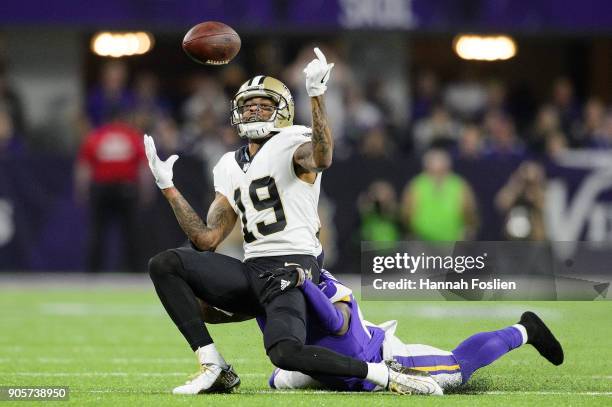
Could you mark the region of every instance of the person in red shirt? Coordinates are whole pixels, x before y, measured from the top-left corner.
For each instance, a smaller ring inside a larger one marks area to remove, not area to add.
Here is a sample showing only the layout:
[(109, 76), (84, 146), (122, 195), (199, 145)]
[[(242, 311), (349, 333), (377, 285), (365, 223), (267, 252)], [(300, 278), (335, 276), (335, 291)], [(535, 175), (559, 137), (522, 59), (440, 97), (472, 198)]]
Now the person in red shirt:
[(137, 247), (137, 238), (135, 230), (139, 193), (147, 176), (145, 152), (142, 143), (142, 133), (124, 122), (116, 120), (95, 129), (86, 138), (79, 151), (75, 171), (75, 182), (76, 198), (79, 203), (89, 202), (90, 208), (90, 234), (88, 254), (88, 267), (90, 271), (100, 271), (103, 266), (104, 255), (106, 251), (105, 244), (108, 231), (113, 224), (118, 222), (122, 237), (123, 251), (126, 269), (133, 272), (139, 270)]

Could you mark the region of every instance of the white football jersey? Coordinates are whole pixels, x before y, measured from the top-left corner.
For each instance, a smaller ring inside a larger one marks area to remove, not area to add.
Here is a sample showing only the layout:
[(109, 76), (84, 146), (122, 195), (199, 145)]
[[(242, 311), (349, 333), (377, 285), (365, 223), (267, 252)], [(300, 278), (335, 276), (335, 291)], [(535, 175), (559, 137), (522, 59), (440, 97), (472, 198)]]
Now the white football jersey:
[(299, 179), (295, 173), (293, 165), (293, 156), (297, 148), (311, 139), (311, 129), (303, 126), (291, 126), (283, 129), (267, 141), (253, 157), (249, 157), (247, 146), (225, 154), (213, 169), (215, 191), (224, 195), (228, 200), (240, 219), (244, 241), (245, 258), (300, 254), (318, 256), (322, 249), (317, 236), (320, 226), (317, 209), (320, 191), (321, 173), (317, 174), (316, 181), (312, 184)]

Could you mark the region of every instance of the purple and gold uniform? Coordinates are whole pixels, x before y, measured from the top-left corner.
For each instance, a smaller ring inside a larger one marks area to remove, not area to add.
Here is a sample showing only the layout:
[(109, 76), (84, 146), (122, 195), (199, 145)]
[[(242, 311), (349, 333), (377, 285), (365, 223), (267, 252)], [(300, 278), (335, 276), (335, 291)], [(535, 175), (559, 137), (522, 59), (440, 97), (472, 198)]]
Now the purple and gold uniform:
[[(497, 331), (479, 333), (467, 339), (451, 352), (420, 344), (405, 344), (394, 335), (397, 321), (388, 321), (377, 326), (364, 320), (358, 305), (350, 289), (339, 282), (327, 270), (321, 270), (320, 281), (318, 285), (308, 281), (301, 287), (309, 307), (308, 332), (307, 343), (322, 346), (343, 354), (368, 362), (379, 362), (383, 360), (395, 360), (404, 366), (428, 372), (441, 387), (445, 389), (463, 384), (469, 379), (474, 371), (489, 364), (511, 350), (524, 344), (527, 339), (523, 326), (516, 325)], [(270, 386), (277, 389), (316, 388), (350, 391), (373, 391), (381, 389), (364, 379), (324, 376), (313, 377), (297, 372), (275, 369), (269, 381)], [(335, 335), (344, 324), (343, 314), (332, 304), (340, 301), (344, 302), (350, 306), (351, 317), (348, 330), (344, 335)]]
[[(327, 270), (321, 270), (320, 283), (316, 285), (308, 280), (302, 288), (307, 301), (309, 313), (307, 344), (321, 346), (345, 355), (368, 362), (382, 362), (382, 345), (385, 338), (385, 332), (379, 327), (365, 324), (360, 309), (350, 289), (340, 283)], [(323, 384), (325, 388), (352, 391), (370, 391), (374, 389), (375, 385), (363, 379), (356, 378), (325, 376), (317, 376), (313, 378)], [(342, 326), (344, 322), (344, 316), (332, 304), (336, 302), (344, 302), (349, 306), (351, 315), (347, 332), (342, 335), (334, 335)]]
[[(328, 271), (321, 269), (320, 283), (317, 285), (308, 280), (301, 288), (304, 293), (308, 307), (307, 335), (306, 344), (311, 345), (322, 346), (347, 356), (368, 362), (382, 362), (382, 344), (385, 338), (385, 332), (379, 327), (365, 324), (357, 303), (350, 289), (339, 283)], [(377, 386), (365, 380), (352, 377), (318, 376), (311, 377), (299, 372), (287, 371), (276, 368), (269, 382), (272, 388), (321, 388), (350, 391), (372, 391)], [(337, 302), (344, 302), (349, 306), (351, 314), (348, 330), (344, 335), (333, 335), (343, 326), (344, 320), (343, 315), (333, 306)], [(258, 322), (262, 330), (265, 323), (263, 318), (257, 317)]]

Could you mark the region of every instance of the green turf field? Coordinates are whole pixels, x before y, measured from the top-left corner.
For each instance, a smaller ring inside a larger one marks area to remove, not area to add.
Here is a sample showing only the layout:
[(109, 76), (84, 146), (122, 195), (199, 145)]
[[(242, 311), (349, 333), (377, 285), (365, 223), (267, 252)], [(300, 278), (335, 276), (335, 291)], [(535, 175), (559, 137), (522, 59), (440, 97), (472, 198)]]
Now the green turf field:
[(428, 344), (449, 350), (472, 333), (499, 328), (515, 323), (523, 310), (530, 309), (540, 313), (565, 347), (566, 363), (560, 367), (551, 366), (529, 346), (514, 351), (492, 365), (477, 372), (468, 387), (440, 398), (397, 396), (390, 394), (354, 394), (327, 392), (274, 392), (268, 389), (267, 380), (272, 368), (263, 351), (261, 338), (254, 322), (212, 327), (212, 334), (226, 359), (234, 365), (242, 380), (239, 392), (229, 395), (195, 396), (174, 396), (169, 393), (173, 387), (184, 382), (196, 369), (195, 358), (159, 303), (152, 288), (87, 288), (53, 289), (0, 288), (0, 385), (62, 385), (70, 387), (70, 402), (50, 402), (54, 405), (237, 405), (350, 406), (396, 405), (417, 401), (419, 405), (612, 405), (612, 302), (542, 302), (528, 303), (506, 302), (469, 303), (449, 302), (363, 302), (361, 306), (367, 319), (374, 322), (392, 319), (399, 319), (398, 336), (407, 342)]

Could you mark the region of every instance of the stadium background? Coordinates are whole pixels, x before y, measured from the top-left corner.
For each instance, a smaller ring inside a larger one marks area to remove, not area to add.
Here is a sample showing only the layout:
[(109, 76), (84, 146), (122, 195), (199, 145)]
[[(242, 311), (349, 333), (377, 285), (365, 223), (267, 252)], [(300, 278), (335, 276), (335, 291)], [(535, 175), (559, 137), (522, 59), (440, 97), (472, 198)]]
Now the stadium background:
[[(402, 216), (402, 192), (410, 180), (421, 170), (421, 155), (430, 146), (442, 146), (452, 154), (455, 172), (462, 175), (475, 193), (479, 225), (470, 237), (482, 240), (501, 240), (509, 237), (505, 230), (506, 211), (496, 206), (495, 197), (515, 169), (526, 160), (535, 160), (547, 170), (547, 181), (561, 182), (566, 195), (549, 195), (544, 207), (546, 223), (544, 239), (610, 241), (610, 188), (604, 187), (591, 198), (578, 199), (581, 185), (604, 164), (612, 141), (611, 85), (612, 45), (609, 10), (605, 1), (567, 2), (560, 8), (554, 1), (514, 2), (379, 1), (289, 2), (268, 0), (242, 4), (187, 1), (176, 7), (164, 1), (127, 2), (94, 2), (84, 10), (71, 1), (50, 5), (37, 2), (14, 3), (4, 7), (0, 39), (2, 127), (0, 193), (0, 270), (85, 270), (89, 227), (88, 204), (76, 202), (73, 171), (78, 149), (91, 131), (103, 123), (106, 104), (95, 99), (105, 69), (113, 70), (121, 98), (116, 104), (140, 130), (153, 135), (164, 155), (177, 152), (183, 157), (177, 168), (177, 184), (202, 214), (211, 200), (210, 169), (221, 154), (241, 143), (229, 127), (229, 100), (244, 79), (262, 72), (287, 81), (297, 101), (297, 123), (309, 123), (301, 70), (311, 56), (312, 43), (321, 45), (337, 65), (327, 99), (329, 114), (337, 144), (334, 166), (325, 175), (321, 212), (328, 265), (340, 272), (356, 272), (360, 240), (417, 238)], [(191, 62), (180, 49), (181, 37), (193, 23), (214, 18), (234, 26), (242, 36), (242, 49), (237, 59), (225, 67), (204, 67)], [(136, 239), (139, 271), (145, 271), (146, 260), (157, 251), (185, 243), (169, 209), (149, 179), (149, 190), (141, 191)], [(489, 62), (460, 59), (453, 49), (453, 37), (468, 32), (512, 34), (518, 53), (510, 60)], [(114, 59), (95, 55), (90, 46), (95, 33), (106, 30), (151, 32), (155, 42), (147, 54)], [(372, 202), (383, 198), (383, 222), (393, 224), (379, 236), (368, 236), (363, 226)], [(121, 232), (110, 229), (106, 252), (108, 270), (121, 270)], [(369, 188), (375, 180), (391, 184), (390, 196), (381, 198)], [(597, 152), (592, 156), (565, 154), (566, 150), (585, 149)], [(238, 254), (240, 237), (236, 235), (226, 250)], [(570, 209), (587, 215), (572, 217)]]
[[(137, 275), (88, 274), (87, 255), (91, 209), (75, 192), (75, 169), (79, 148), (97, 126), (102, 107), (94, 98), (106, 68), (127, 79), (114, 81), (124, 98), (117, 104), (130, 121), (154, 137), (163, 155), (179, 153), (175, 182), (202, 215), (211, 200), (210, 168), (221, 154), (241, 143), (229, 127), (229, 100), (243, 79), (263, 72), (288, 82), (298, 104), (298, 123), (308, 123), (301, 69), (312, 56), (312, 44), (321, 45), (335, 66), (327, 96), (329, 114), (337, 140), (334, 165), (325, 173), (320, 204), (328, 267), (339, 274), (359, 272), (359, 243), (364, 237), (418, 239), (403, 216), (405, 186), (421, 171), (423, 153), (432, 146), (444, 148), (452, 158), (453, 169), (473, 189), (479, 222), (467, 239), (492, 240), (536, 238), (530, 233), (539, 229), (538, 240), (592, 240), (604, 249), (612, 239), (612, 177), (609, 172), (612, 143), (612, 12), (606, 0), (575, 1), (319, 0), (304, 2), (261, 0), (248, 2), (133, 0), (43, 2), (32, 0), (2, 4), (0, 16), (0, 333), (0, 384), (70, 385), (75, 404), (181, 403), (167, 394), (193, 367), (192, 356), (157, 300), (145, 273), (147, 259), (158, 251), (184, 243), (184, 237), (152, 179), (144, 177), (136, 220)], [(401, 338), (449, 349), (469, 334), (513, 323), (527, 307), (540, 313), (560, 335), (569, 359), (560, 370), (547, 365), (530, 350), (522, 350), (476, 376), (474, 385), (449, 402), (458, 404), (600, 404), (611, 396), (609, 302), (480, 303), (363, 302), (364, 314), (374, 322), (398, 318)], [(269, 368), (256, 327), (248, 322), (213, 329), (213, 336), (243, 377), (242, 399), (211, 397), (208, 402), (270, 405), (278, 396), (263, 393)], [(188, 27), (205, 20), (222, 20), (237, 29), (243, 41), (239, 57), (226, 67), (200, 67), (185, 56), (179, 45)], [(458, 33), (509, 34), (516, 42), (517, 54), (509, 60), (489, 62), (460, 59), (453, 49), (453, 41)], [(93, 54), (91, 39), (101, 31), (148, 31), (155, 41), (147, 54), (116, 59)], [(542, 205), (499, 205), (498, 194), (524, 162), (536, 162), (542, 174), (535, 188)], [(116, 223), (104, 238), (105, 271), (125, 271), (120, 227)], [(391, 403), (398, 399), (317, 395), (320, 404)], [(222, 250), (239, 257), (241, 237), (237, 229)], [(283, 401), (311, 405), (312, 395), (285, 395)], [(541, 227), (533, 227), (534, 212), (543, 219)], [(513, 212), (522, 206), (533, 212)], [(348, 280), (358, 290), (357, 278)]]

